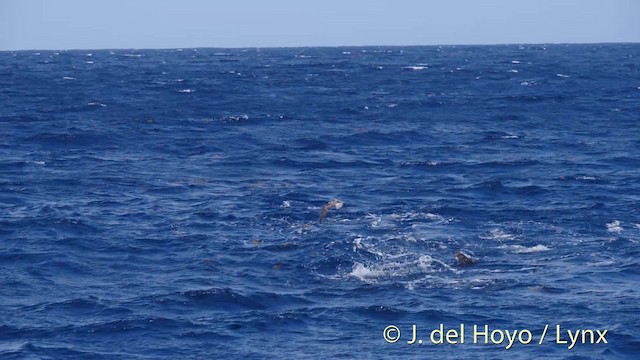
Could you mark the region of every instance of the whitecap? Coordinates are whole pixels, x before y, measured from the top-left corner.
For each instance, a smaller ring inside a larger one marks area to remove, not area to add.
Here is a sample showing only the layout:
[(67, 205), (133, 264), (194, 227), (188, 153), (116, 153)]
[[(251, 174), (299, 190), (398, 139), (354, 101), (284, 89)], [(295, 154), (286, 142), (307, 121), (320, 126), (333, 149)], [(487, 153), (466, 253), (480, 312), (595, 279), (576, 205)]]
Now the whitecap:
[(454, 220), (451, 218), (447, 218), (440, 215), (427, 212), (407, 211), (409, 212), (397, 213), (393, 213), (389, 216), (392, 220), (401, 221), (411, 221), (423, 219), (425, 220), (429, 220), (433, 222), (442, 223), (448, 223)]
[(100, 103), (96, 102), (91, 102), (86, 105), (93, 106), (107, 107), (107, 105), (105, 104)]
[(511, 63), (514, 64), (519, 64), (522, 63), (518, 60), (512, 60)]
[(358, 249), (362, 249), (363, 248), (362, 243), (362, 237), (358, 237), (353, 240), (353, 250), (355, 253)]
[(565, 78), (569, 78), (570, 76), (558, 73), (558, 74), (555, 75), (558, 77)]
[(423, 270), (430, 272), (439, 272), (443, 270), (441, 269), (449, 270), (453, 272), (460, 272), (453, 268), (442, 261), (435, 259), (428, 255), (423, 255), (418, 258), (418, 266)]
[(73, 77), (65, 76), (62, 78), (65, 80), (75, 80), (78, 78)]
[(482, 239), (488, 240), (505, 241), (514, 240), (516, 237), (516, 235), (505, 232), (503, 230), (499, 229), (492, 229), (488, 234), (484, 234), (479, 237)]
[(384, 271), (376, 269), (371, 269), (360, 263), (357, 262), (353, 265), (352, 270), (349, 274), (349, 276), (355, 277), (360, 280), (366, 282), (370, 282), (375, 280), (371, 278), (378, 277), (384, 275)]
[(513, 73), (518, 73), (518, 70), (512, 69), (510, 70), (508, 70), (508, 72)]
[(520, 254), (531, 253), (547, 251), (551, 250), (550, 248), (544, 245), (539, 244), (534, 246), (528, 247), (520, 245), (512, 245), (500, 247), (502, 248), (509, 249), (515, 253)]
[(195, 92), (195, 90), (191, 89), (182, 89), (178, 90), (178, 92), (183, 93), (188, 93)]
[(85, 63), (89, 64), (93, 64), (95, 62), (91, 61), (85, 61)]
[(417, 71), (427, 69), (427, 67), (425, 66), (407, 66), (403, 68), (405, 69)]
[(237, 122), (241, 120), (248, 120), (249, 118), (250, 117), (246, 114), (243, 114), (239, 115), (232, 115), (226, 116), (222, 118), (222, 121), (226, 122), (230, 121), (235, 122)]
[(368, 214), (366, 217), (366, 218), (371, 219), (370, 226), (372, 228), (378, 228), (380, 225), (382, 221), (382, 217), (372, 214)]
[(622, 223), (618, 220), (614, 220), (610, 223), (606, 224), (607, 228), (608, 231), (614, 233), (619, 233), (623, 231), (623, 228), (619, 225)]

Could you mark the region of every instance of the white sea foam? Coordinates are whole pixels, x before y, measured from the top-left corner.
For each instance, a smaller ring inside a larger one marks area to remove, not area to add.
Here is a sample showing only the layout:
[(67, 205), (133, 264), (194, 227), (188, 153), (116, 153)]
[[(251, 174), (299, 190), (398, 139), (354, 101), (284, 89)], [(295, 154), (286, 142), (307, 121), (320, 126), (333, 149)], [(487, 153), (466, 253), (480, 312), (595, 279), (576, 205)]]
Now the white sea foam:
[(107, 105), (102, 103), (94, 102), (91, 102), (86, 105), (93, 106), (107, 107)]
[(369, 213), (371, 214), (367, 214), (366, 218), (371, 221), (369, 226), (372, 228), (379, 228), (382, 222), (382, 217), (374, 214)]
[(565, 78), (569, 78), (570, 76), (558, 73), (558, 74), (555, 75), (558, 77)]
[(614, 220), (610, 223), (606, 224), (607, 228), (608, 231), (614, 233), (619, 233), (623, 231), (623, 228), (619, 225), (621, 225), (621, 222), (618, 220)]
[(188, 93), (195, 92), (195, 90), (191, 89), (182, 89), (178, 90), (178, 92), (183, 93)]
[(356, 262), (353, 266), (352, 270), (349, 274), (350, 276), (355, 277), (362, 281), (366, 282), (370, 282), (375, 281), (375, 278), (383, 275), (386, 273), (382, 270), (368, 268), (361, 263)]
[(489, 240), (504, 241), (508, 241), (516, 239), (516, 235), (509, 233), (506, 232), (500, 229), (492, 229), (488, 234), (484, 234), (479, 237), (482, 239)]
[(362, 237), (358, 237), (353, 240), (353, 250), (355, 253), (358, 249), (362, 249), (363, 248), (362, 243), (363, 238)]
[(508, 72), (513, 73), (518, 73), (518, 70), (514, 69), (510, 69), (512, 70), (508, 70)]
[(515, 253), (519, 254), (532, 253), (547, 251), (551, 250), (550, 248), (544, 245), (539, 244), (534, 246), (528, 247), (520, 245), (510, 245), (501, 247), (501, 248), (510, 250)]
[(222, 121), (227, 122), (237, 122), (241, 120), (248, 120), (249, 118), (250, 117), (246, 114), (242, 114), (238, 115), (232, 115), (226, 116), (222, 118)]
[(417, 71), (427, 69), (427, 67), (425, 66), (407, 66), (403, 68), (405, 69)]
[(453, 268), (442, 261), (433, 258), (429, 255), (422, 255), (415, 259), (412, 254), (403, 254), (389, 255), (382, 254), (385, 259), (393, 261), (378, 263), (380, 264), (365, 265), (359, 262), (354, 263), (351, 271), (348, 275), (368, 283), (374, 283), (383, 278), (392, 278), (394, 279), (419, 276), (431, 278), (433, 274), (446, 272), (459, 273), (462, 271)]
[(518, 60), (512, 60), (511, 63), (514, 64), (519, 64), (522, 63)]
[(418, 258), (418, 266), (423, 270), (429, 272), (440, 272), (444, 270), (448, 270), (454, 272), (460, 272), (453, 268), (442, 261), (433, 258), (429, 255), (423, 255)]
[(411, 221), (423, 219), (424, 220), (429, 220), (433, 222), (440, 223), (448, 223), (454, 220), (451, 218), (447, 218), (440, 215), (427, 212), (407, 211), (409, 212), (397, 213), (393, 213), (389, 215), (389, 219), (397, 221)]
[(73, 77), (65, 76), (62, 78), (65, 80), (75, 80), (78, 78)]

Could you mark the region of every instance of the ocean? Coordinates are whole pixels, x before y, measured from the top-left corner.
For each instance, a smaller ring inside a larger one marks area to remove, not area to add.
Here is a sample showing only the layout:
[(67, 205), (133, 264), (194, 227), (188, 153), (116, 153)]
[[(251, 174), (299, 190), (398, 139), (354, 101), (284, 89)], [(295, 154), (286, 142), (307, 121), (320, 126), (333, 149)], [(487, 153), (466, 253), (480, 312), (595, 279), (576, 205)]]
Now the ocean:
[[(500, 359), (638, 359), (640, 345), (640, 44), (469, 46), (32, 51), (0, 52), (0, 359), (394, 359)], [(320, 210), (334, 198), (344, 206), (330, 209), (320, 223)], [(459, 264), (453, 256), (460, 250), (473, 264)]]

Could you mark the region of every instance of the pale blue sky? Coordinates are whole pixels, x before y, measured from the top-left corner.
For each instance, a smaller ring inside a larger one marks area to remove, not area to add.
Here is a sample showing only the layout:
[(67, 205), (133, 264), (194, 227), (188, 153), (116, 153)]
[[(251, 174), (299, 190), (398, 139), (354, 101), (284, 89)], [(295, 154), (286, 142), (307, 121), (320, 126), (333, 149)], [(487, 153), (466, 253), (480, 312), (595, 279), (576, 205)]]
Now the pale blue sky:
[(440, 0), (327, 0), (317, 1), (295, 0), (0, 0), (0, 50), (33, 49), (165, 48), (188, 47), (269, 47), (292, 46), (382, 45), (482, 44), (515, 43), (640, 42), (640, 0)]

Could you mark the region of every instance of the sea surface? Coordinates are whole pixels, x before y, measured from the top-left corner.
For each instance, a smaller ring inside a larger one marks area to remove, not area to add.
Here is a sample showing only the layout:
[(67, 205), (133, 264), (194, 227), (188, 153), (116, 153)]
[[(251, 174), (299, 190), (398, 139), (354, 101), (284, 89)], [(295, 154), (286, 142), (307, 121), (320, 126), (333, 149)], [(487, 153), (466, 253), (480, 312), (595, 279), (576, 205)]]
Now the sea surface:
[[(638, 359), (640, 347), (640, 44), (594, 44), (586, 45), (550, 45), (49, 51), (0, 52), (0, 359), (461, 359)], [(434, 345), (430, 336), (442, 323), (444, 333), (465, 326), (464, 343)], [(344, 202), (342, 209), (331, 209), (320, 224), (320, 209), (334, 197)], [(459, 249), (475, 260), (473, 265), (459, 266), (452, 255)], [(473, 325), (490, 331), (487, 344), (481, 334), (474, 345)], [(507, 337), (499, 342), (504, 330), (521, 335), (509, 349)], [(584, 334), (572, 349), (567, 330)], [(411, 343), (415, 323), (420, 342)]]

